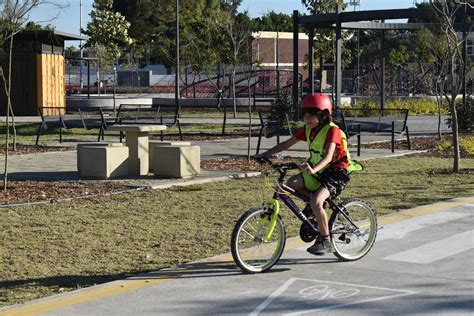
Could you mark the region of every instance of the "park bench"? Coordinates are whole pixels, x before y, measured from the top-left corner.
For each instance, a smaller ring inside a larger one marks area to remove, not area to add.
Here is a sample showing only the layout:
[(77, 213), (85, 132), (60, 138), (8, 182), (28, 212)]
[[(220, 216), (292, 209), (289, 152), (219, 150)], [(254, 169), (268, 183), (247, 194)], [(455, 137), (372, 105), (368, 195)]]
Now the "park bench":
[(76, 108), (66, 111), (65, 107), (46, 107), (44, 108), (38, 108), (41, 117), (41, 121), (38, 127), (37, 132), (36, 144), (38, 145), (40, 136), (42, 131), (53, 129), (59, 129), (59, 141), (62, 142), (62, 137), (63, 129), (81, 128), (89, 130), (94, 129), (99, 129), (98, 137), (98, 141), (104, 138), (104, 131), (106, 130), (107, 124), (113, 124), (113, 122), (106, 122), (106, 115), (100, 107), (90, 107)]
[(262, 136), (266, 138), (270, 138), (276, 136), (276, 140), (278, 145), (280, 142), (280, 136), (288, 135), (292, 135), (290, 120), (287, 112), (281, 111), (276, 111), (272, 110), (271, 101), (272, 103), (273, 99), (265, 98), (254, 98), (254, 109), (258, 112), (260, 124), (260, 128), (256, 150), (256, 154), (258, 154), (260, 149)]
[[(146, 104), (121, 104), (118, 109), (114, 122), (114, 124), (126, 125), (130, 124), (134, 125), (138, 124), (151, 125), (165, 125), (169, 129), (174, 127), (178, 127), (180, 139), (183, 139), (180, 121), (180, 110), (176, 111), (175, 106), (156, 105)], [(163, 139), (163, 132), (160, 132), (161, 141)], [(122, 141), (122, 133), (120, 138)]]
[(384, 134), (390, 134), (391, 138), (391, 149), (394, 153), (395, 145), (395, 135), (406, 136), (408, 149), (411, 149), (409, 134), (409, 130), (407, 124), (409, 109), (386, 109), (382, 111), (378, 109), (350, 108), (341, 109), (346, 130), (349, 138), (352, 135), (359, 135), (358, 142), (358, 151), (360, 151), (360, 136), (361, 132)]

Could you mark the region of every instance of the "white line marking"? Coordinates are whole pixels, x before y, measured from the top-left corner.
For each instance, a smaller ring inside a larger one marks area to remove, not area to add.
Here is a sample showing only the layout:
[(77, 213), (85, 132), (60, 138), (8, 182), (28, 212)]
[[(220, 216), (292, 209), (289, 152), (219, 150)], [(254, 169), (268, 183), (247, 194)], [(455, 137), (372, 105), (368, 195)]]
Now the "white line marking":
[(400, 294), (385, 296), (354, 302), (344, 304), (340, 304), (326, 307), (298, 312), (286, 314), (284, 315), (298, 315), (316, 311), (328, 310), (340, 307), (353, 305), (360, 304), (367, 302), (375, 301), (398, 297), (409, 295), (416, 294), (417, 292), (412, 291), (370, 286), (335, 282), (319, 280), (315, 280), (299, 278), (291, 278), (286, 282), (259, 305), (254, 311), (249, 314), (249, 316), (257, 316), (275, 299), (284, 292), (296, 281), (303, 281), (320, 283), (340, 285), (363, 288), (396, 292), (400, 292)]
[(468, 213), (450, 212), (438, 212), (436, 213), (430, 214), (393, 223), (386, 225), (378, 232), (377, 237), (377, 242), (380, 242), (381, 240), (394, 238), (396, 239), (400, 239), (406, 236), (408, 233), (423, 229), (430, 226), (442, 224), (462, 218), (467, 217), (472, 215)]
[[(379, 242), (386, 239), (403, 239), (408, 233), (423, 229), (431, 226), (443, 224), (447, 222), (456, 220), (473, 215), (469, 213), (443, 211), (425, 215), (384, 225), (383, 228), (378, 231), (376, 242)], [(309, 244), (295, 249), (297, 250), (305, 251)]]
[(283, 316), (293, 316), (302, 315), (308, 313), (312, 313), (324, 311), (338, 308), (343, 307), (356, 305), (365, 303), (370, 302), (378, 301), (382, 300), (395, 298), (410, 295), (415, 294), (415, 292), (411, 292), (409, 293), (405, 293), (392, 295), (368, 299), (360, 301), (343, 304), (335, 305), (321, 308), (306, 310), (304, 311), (291, 313), (283, 314)]
[(251, 316), (255, 316), (259, 315), (261, 311), (265, 309), (265, 307), (269, 305), (272, 301), (287, 289), (293, 282), (297, 280), (297, 278), (291, 278), (286, 282), (257, 307), (253, 312), (248, 315)]
[(470, 230), (459, 234), (418, 247), (382, 258), (385, 260), (399, 261), (424, 264), (433, 262), (474, 248), (474, 230)]

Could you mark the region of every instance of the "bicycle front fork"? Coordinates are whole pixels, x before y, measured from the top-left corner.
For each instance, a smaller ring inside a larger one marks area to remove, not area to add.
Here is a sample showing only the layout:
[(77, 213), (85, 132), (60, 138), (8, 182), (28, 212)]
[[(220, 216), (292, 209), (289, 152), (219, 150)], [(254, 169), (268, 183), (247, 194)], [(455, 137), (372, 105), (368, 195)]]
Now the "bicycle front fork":
[(272, 210), (270, 219), (266, 218), (268, 217), (263, 217), (260, 221), (259, 225), (260, 227), (264, 227), (268, 220), (270, 220), (270, 222), (264, 236), (264, 242), (268, 242), (276, 226), (280, 208), (279, 201), (276, 199), (272, 199), (267, 208)]

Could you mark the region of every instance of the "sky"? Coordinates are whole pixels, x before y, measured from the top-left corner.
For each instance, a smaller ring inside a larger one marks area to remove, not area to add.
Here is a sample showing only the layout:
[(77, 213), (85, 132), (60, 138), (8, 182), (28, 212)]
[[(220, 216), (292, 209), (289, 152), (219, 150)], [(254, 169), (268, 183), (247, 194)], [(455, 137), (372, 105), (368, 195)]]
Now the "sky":
[[(80, 24), (80, 0), (52, 0), (58, 3), (69, 3), (68, 7), (62, 10), (46, 5), (35, 8), (30, 17), (31, 20), (44, 25), (52, 24), (59, 31), (75, 34), (79, 34)], [(247, 10), (251, 17), (255, 18), (271, 11), (280, 12), (288, 14), (292, 14), (293, 10), (298, 10), (301, 12), (306, 12), (300, 0), (243, 0), (239, 11)], [(415, 0), (360, 0), (360, 10), (393, 9), (404, 8), (408, 8), (413, 6)], [(82, 0), (82, 27), (85, 28), (89, 19), (89, 13), (91, 12), (93, 0)], [(77, 46), (77, 42), (72, 41), (65, 44), (68, 46), (73, 45)], [(351, 6), (348, 10), (353, 10)]]

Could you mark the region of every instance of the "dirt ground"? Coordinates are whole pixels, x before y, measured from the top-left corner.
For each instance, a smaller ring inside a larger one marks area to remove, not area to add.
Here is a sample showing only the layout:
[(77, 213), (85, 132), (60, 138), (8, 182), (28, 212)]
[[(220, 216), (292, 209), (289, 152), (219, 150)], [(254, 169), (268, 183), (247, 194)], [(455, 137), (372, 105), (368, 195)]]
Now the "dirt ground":
[[(102, 181), (74, 181), (70, 182), (64, 181), (47, 182), (43, 181), (29, 181), (9, 181), (6, 194), (3, 190), (3, 181), (0, 182), (0, 205), (44, 201), (54, 202), (67, 199), (95, 195), (105, 195), (114, 192), (122, 192), (130, 189), (126, 181), (116, 181), (112, 182)], [(201, 161), (201, 168), (204, 170), (224, 170), (247, 171), (260, 171), (262, 168), (258, 162), (254, 161), (249, 162), (244, 158), (227, 158), (225, 159), (220, 159)], [(423, 137), (411, 139), (411, 146), (413, 150), (428, 150), (427, 155), (438, 157), (449, 157), (450, 152), (443, 151), (438, 148), (441, 142), (435, 137)], [(74, 150), (74, 147), (54, 147), (27, 145), (18, 145), (16, 152), (9, 152), (16, 155), (55, 151), (63, 151)], [(390, 148), (390, 142), (363, 145), (363, 148)], [(406, 149), (407, 145), (406, 140), (396, 142), (396, 149)], [(462, 157), (467, 158), (474, 158), (466, 152), (462, 152)], [(210, 138), (205, 136), (200, 136), (198, 140), (205, 140)], [(470, 173), (474, 172), (473, 170), (464, 170), (463, 172)], [(0, 148), (0, 154), (4, 154), (4, 148)], [(437, 171), (442, 172), (449, 173), (451, 170)]]

